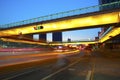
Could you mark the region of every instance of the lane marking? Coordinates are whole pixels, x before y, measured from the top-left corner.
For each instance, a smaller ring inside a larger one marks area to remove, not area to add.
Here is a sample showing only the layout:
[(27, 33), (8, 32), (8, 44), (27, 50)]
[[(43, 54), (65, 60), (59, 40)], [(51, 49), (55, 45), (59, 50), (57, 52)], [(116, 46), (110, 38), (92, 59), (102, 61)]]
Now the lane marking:
[(95, 62), (94, 62), (91, 64), (92, 66), (91, 70), (89, 70), (87, 75), (86, 76), (86, 80), (93, 80), (94, 73), (95, 69)]
[(78, 63), (81, 59), (77, 60), (76, 62), (72, 63), (65, 67), (60, 69), (57, 71), (41, 79), (41, 80), (45, 80), (55, 75), (60, 72), (61, 72), (66, 69)]
[[(41, 80), (45, 80), (58, 73), (66, 69), (71, 66), (72, 66), (80, 61), (81, 59), (77, 60), (76, 62), (72, 63), (65, 67), (57, 71), (56, 72), (49, 75), (41, 79)], [(30, 73), (34, 71), (35, 71), (37, 70), (32, 70), (30, 71), (24, 72), (20, 74), (15, 75), (7, 78), (1, 79), (4, 80), (9, 80), (23, 75)], [(39, 69), (38, 68), (38, 70), (39, 70)]]
[(37, 70), (32, 70), (25, 72), (24, 72), (20, 74), (15, 75), (7, 78), (1, 80), (8, 80), (13, 79), (22, 75), (30, 73), (34, 71), (38, 70), (40, 69), (35, 69)]
[(88, 73), (86, 77), (86, 80), (91, 80), (92, 71), (90, 71), (92, 70), (88, 71)]
[(93, 80), (95, 69), (95, 63), (93, 63), (93, 66), (91, 76), (90, 80)]
[[(3, 80), (9, 80), (23, 75), (33, 72), (37, 70), (41, 70), (38, 68), (36, 69), (35, 69), (23, 72), (16, 75), (14, 75), (10, 77), (2, 79)], [(26, 69), (33, 68), (31, 67), (27, 68), (24, 69)], [(40, 59), (43, 60), (45, 59)], [(53, 59), (52, 57), (51, 59)], [(50, 59), (50, 58), (49, 57), (49, 59)]]

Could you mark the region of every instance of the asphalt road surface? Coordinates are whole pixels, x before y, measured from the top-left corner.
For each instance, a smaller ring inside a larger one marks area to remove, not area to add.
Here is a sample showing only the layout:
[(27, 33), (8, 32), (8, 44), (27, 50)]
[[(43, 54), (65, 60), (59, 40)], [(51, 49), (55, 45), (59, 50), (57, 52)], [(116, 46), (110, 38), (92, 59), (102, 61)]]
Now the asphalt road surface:
[(12, 71), (14, 72), (9, 72), (4, 74), (0, 74), (0, 80), (120, 80), (120, 58), (118, 57), (108, 57), (104, 55), (97, 51), (95, 52), (92, 52), (82, 51), (78, 54), (73, 55), (69, 56), (66, 56), (62, 55), (62, 56), (56, 59), (52, 59), (48, 61), (44, 62), (46, 64), (36, 63), (30, 63), (36, 65), (28, 66), (27, 64), (27, 67), (23, 69)]

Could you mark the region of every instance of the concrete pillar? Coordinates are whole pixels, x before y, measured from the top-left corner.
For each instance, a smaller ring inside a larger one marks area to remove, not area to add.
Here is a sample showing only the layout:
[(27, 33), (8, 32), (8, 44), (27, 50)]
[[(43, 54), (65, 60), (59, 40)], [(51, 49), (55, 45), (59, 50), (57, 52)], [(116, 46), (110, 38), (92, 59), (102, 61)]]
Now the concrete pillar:
[(62, 39), (62, 32), (55, 32), (53, 33), (52, 34), (52, 41), (60, 41), (61, 43)]

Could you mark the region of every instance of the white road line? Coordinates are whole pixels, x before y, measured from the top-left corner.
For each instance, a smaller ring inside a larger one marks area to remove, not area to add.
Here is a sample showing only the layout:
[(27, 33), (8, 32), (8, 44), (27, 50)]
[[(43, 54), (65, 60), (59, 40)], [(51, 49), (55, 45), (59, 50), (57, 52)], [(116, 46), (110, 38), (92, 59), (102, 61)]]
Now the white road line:
[(22, 75), (27, 74), (36, 70), (29, 70), (31, 71), (24, 72), (20, 74), (15, 75), (7, 78), (1, 80), (9, 80), (17, 77)]
[[(36, 68), (35, 70), (31, 70), (26, 72), (23, 72), (19, 74), (12, 76), (1, 80), (9, 80), (20, 76), (25, 74), (32, 73), (30, 72), (36, 71)], [(32, 60), (35, 61), (40, 61), (38, 60)], [(45, 59), (40, 59), (43, 60)], [(31, 68), (33, 67), (28, 67)], [(38, 70), (40, 69), (37, 69), (37, 71)]]
[(93, 63), (92, 66), (91, 70), (89, 70), (87, 75), (86, 76), (86, 80), (93, 80), (94, 71), (95, 67), (95, 63)]
[(91, 76), (92, 72), (91, 70), (87, 72), (89, 73), (86, 75), (86, 80), (91, 80)]
[(91, 75), (91, 79), (89, 80), (93, 80), (95, 69), (95, 63), (93, 63), (93, 66)]
[[(65, 67), (49, 75), (41, 79), (41, 80), (45, 80), (60, 72), (68, 68), (69, 67), (73, 66), (74, 65), (80, 61), (82, 59), (77, 60), (76, 62), (72, 63)], [(7, 78), (1, 80), (8, 80), (18, 77), (22, 75), (27, 74), (36, 70), (29, 70), (31, 71), (24, 72), (20, 74), (15, 75)]]
[(45, 80), (51, 77), (60, 72), (61, 72), (66, 69), (78, 63), (80, 60), (75, 61), (77, 62), (72, 63), (65, 67), (61, 69), (60, 69), (57, 71), (41, 79), (41, 80)]

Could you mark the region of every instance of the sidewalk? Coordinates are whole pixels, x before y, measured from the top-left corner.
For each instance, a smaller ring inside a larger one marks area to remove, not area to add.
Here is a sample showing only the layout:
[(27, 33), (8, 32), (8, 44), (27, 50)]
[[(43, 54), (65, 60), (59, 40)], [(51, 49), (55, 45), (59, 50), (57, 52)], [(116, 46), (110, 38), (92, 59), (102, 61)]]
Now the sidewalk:
[(106, 57), (113, 58), (120, 58), (120, 50), (116, 49), (111, 49), (113, 50), (107, 49), (100, 49), (95, 52), (98, 52), (102, 55)]
[[(102, 50), (104, 49), (93, 52), (93, 54), (92, 61), (93, 61), (95, 66), (94, 67), (94, 71), (93, 80), (120, 80), (120, 54), (119, 50)], [(99, 56), (95, 56), (96, 54), (97, 52)]]

